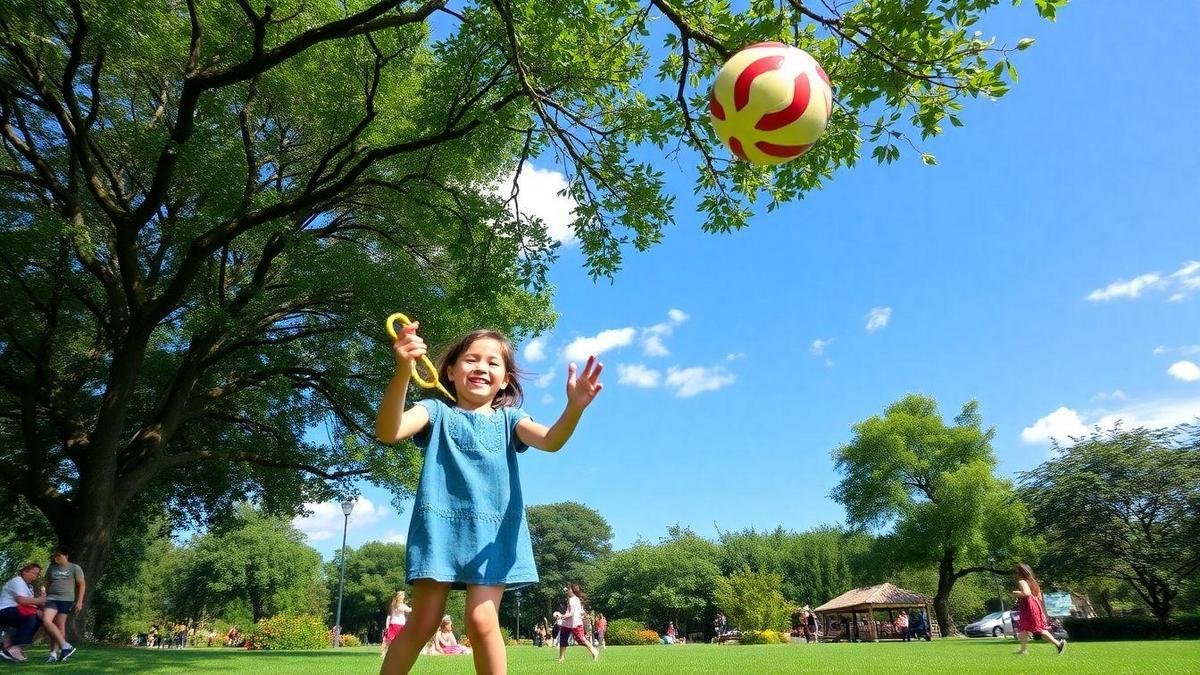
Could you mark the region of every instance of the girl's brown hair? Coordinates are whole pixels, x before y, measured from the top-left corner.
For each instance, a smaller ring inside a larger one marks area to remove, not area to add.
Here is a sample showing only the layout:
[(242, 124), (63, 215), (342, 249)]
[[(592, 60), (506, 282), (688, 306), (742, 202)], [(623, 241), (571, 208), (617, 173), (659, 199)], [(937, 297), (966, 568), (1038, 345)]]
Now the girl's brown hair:
[(1025, 580), (1029, 586), (1033, 596), (1040, 596), (1042, 592), (1031, 568), (1027, 563), (1020, 563), (1015, 566), (1015, 571), (1018, 577)]
[(568, 585), (573, 595), (580, 599), (581, 604), (586, 604), (586, 599), (584, 594), (579, 583), (572, 582), (568, 584)]
[(401, 603), (403, 603), (406, 598), (405, 591), (397, 591), (393, 597), (390, 603), (389, 608), (389, 612), (394, 612)]
[(494, 409), (506, 407), (519, 407), (523, 402), (523, 391), (520, 381), (522, 374), (515, 362), (515, 349), (506, 336), (497, 331), (489, 329), (479, 329), (471, 332), (459, 338), (438, 359), (438, 370), (439, 378), (448, 391), (457, 397), (457, 392), (450, 372), (453, 366), (471, 344), (480, 339), (494, 339), (500, 344), (508, 382), (497, 394), (491, 403)]

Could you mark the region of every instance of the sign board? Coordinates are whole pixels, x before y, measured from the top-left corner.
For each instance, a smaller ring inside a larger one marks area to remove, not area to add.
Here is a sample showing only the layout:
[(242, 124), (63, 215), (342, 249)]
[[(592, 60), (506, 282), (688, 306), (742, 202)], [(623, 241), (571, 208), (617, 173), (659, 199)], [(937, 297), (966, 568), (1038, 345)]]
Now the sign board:
[(1048, 616), (1057, 617), (1065, 617), (1069, 616), (1072, 608), (1072, 601), (1071, 594), (1067, 592), (1044, 593), (1045, 608)]

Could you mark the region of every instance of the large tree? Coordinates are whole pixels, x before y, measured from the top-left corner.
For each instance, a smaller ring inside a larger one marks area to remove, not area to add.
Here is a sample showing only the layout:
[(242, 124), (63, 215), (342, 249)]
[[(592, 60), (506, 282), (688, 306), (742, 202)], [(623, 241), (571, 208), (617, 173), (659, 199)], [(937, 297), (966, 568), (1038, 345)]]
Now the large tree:
[(522, 616), (521, 625), (532, 626), (531, 621), (548, 616), (566, 600), (562, 588), (569, 582), (582, 582), (593, 577), (593, 565), (611, 552), (612, 529), (603, 516), (593, 509), (577, 502), (562, 502), (553, 504), (530, 506), (526, 510), (534, 556), (540, 580), (538, 584), (523, 590), (523, 597), (528, 600), (526, 616)]
[(1020, 476), (1023, 497), (1028, 501), (1037, 528), (1047, 539), (1043, 562), (1047, 571), (1063, 579), (1084, 582), (1090, 579), (1122, 581), (1135, 591), (1161, 623), (1166, 623), (1181, 591), (1200, 574), (1200, 425), (1186, 425), (1172, 429), (1114, 429), (1094, 432), (1067, 445), (1056, 445), (1056, 456)]
[[(559, 160), (578, 203), (574, 228), (592, 274), (612, 274), (624, 248), (652, 246), (674, 217), (660, 158), (681, 151), (696, 164), (697, 197), (709, 231), (745, 226), (753, 199), (792, 200), (857, 160), (864, 140), (878, 161), (893, 161), (908, 143), (955, 125), (965, 97), (1002, 95), (1009, 85), (1009, 52), (1033, 41), (999, 42), (977, 35), (974, 23), (1000, 0), (947, 0), (938, 4), (872, 0), (834, 7), (755, 0), (739, 15), (721, 0), (610, 0), (601, 2), (340, 0), (171, 0), (10, 0), (0, 16), (0, 470), (0, 507), (26, 498), (92, 574), (102, 573), (119, 516), (136, 505), (203, 520), (222, 505), (249, 497), (269, 513), (293, 513), (304, 500), (326, 499), (362, 477), (402, 494), (414, 481), (412, 454), (378, 446), (368, 434), (373, 404), (391, 366), (378, 319), (399, 307), (423, 319), (427, 338), (436, 343), (465, 328), (490, 324), (522, 336), (553, 321), (544, 273), (556, 250), (539, 220), (521, 216), (516, 178), (529, 158)], [(706, 86), (723, 60), (742, 44), (783, 39), (813, 52), (834, 80), (837, 105), (824, 139), (803, 159), (771, 171), (732, 161), (703, 122)], [(1067, 0), (1036, 0), (1038, 11), (1049, 18)], [(327, 443), (308, 431), (323, 424), (333, 427)]]
[(186, 565), (174, 581), (178, 587), (171, 590), (176, 613), (193, 618), (223, 617), (232, 603), (248, 605), (253, 622), (284, 612), (320, 614), (328, 607), (328, 591), (321, 577), (321, 559), (319, 553), (305, 543), (304, 535), (283, 519), (263, 515), (251, 507), (242, 505), (232, 527), (197, 536), (190, 544)]
[(967, 403), (951, 425), (944, 424), (934, 400), (920, 395), (910, 395), (886, 408), (883, 417), (875, 416), (853, 426), (854, 439), (834, 451), (837, 469), (843, 476), (831, 496), (844, 505), (851, 525), (867, 528), (890, 528), (886, 541), (894, 560), (914, 568), (934, 563), (937, 567), (937, 588), (933, 605), (944, 635), (957, 631), (949, 602), (955, 582), (971, 573), (1008, 573), (999, 565), (1016, 560), (1028, 552), (1031, 542), (1021, 534), (1027, 520), (1027, 508), (1017, 498), (1009, 483), (994, 476), (995, 457), (990, 443), (995, 430), (984, 430), (976, 402)]

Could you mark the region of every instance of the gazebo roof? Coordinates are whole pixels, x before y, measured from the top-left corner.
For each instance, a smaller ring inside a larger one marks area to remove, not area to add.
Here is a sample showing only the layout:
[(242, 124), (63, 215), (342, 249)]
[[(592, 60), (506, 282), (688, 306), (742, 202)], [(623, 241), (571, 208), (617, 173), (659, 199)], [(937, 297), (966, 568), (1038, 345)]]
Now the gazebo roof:
[(865, 609), (868, 605), (879, 608), (898, 607), (902, 608), (913, 607), (922, 607), (933, 600), (927, 596), (900, 588), (890, 583), (884, 583), (878, 585), (854, 589), (836, 597), (813, 610), (820, 613), (861, 609)]

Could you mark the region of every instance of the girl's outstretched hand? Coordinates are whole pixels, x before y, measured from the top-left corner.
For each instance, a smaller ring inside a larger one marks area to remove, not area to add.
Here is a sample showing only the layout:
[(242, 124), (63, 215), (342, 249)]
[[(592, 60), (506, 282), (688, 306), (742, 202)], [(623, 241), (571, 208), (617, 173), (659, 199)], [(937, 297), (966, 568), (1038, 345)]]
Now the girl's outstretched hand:
[(418, 320), (402, 327), (392, 345), (393, 350), (396, 360), (397, 366), (407, 366), (411, 368), (412, 362), (426, 354), (426, 346), (422, 338), (416, 334), (419, 324)]
[(569, 364), (566, 392), (568, 404), (576, 407), (581, 410), (587, 407), (601, 390), (603, 385), (598, 380), (603, 367), (601, 363), (597, 362), (595, 356), (590, 356), (582, 372), (577, 375), (577, 367), (575, 363)]

